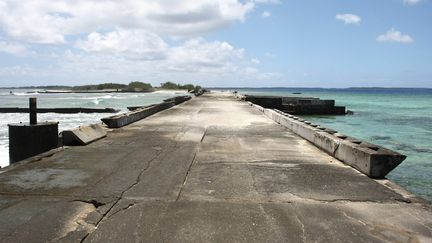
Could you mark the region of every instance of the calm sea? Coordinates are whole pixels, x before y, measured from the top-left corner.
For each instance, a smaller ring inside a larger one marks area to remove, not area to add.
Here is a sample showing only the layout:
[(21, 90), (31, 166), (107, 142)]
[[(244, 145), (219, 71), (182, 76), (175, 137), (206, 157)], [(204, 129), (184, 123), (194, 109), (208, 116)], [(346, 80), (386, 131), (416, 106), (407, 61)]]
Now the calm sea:
[[(354, 115), (338, 116), (306, 116), (306, 119), (349, 135), (395, 150), (408, 156), (406, 160), (388, 175), (388, 178), (409, 190), (422, 197), (432, 200), (432, 89), (301, 89), (279, 88), (266, 88), (262, 89), (235, 89), (244, 94), (251, 94), (318, 97), (322, 99), (336, 99), (336, 105), (341, 105), (354, 112)], [(302, 94), (292, 94), (298, 92)]]
[[(37, 97), (38, 101), (38, 107), (42, 108), (67, 107), (104, 108), (109, 107), (119, 109), (123, 112), (127, 110), (127, 106), (132, 106), (147, 105), (161, 102), (162, 100), (176, 95), (185, 94), (183, 91), (161, 91), (150, 93), (112, 93), (78, 94), (42, 94), (34, 93), (33, 90), (12, 90), (13, 94), (11, 95), (9, 90), (0, 89), (0, 107), (28, 107), (28, 101), (29, 97)], [(83, 124), (98, 123), (102, 117), (111, 116), (112, 113), (107, 114), (101, 113), (85, 114), (81, 113), (77, 114), (64, 114), (47, 113), (43, 114), (38, 114), (38, 121), (59, 121), (59, 131), (77, 127)], [(6, 124), (24, 122), (28, 122), (29, 118), (28, 114), (18, 114), (10, 113), (4, 114), (0, 113), (0, 168), (9, 165), (8, 126)]]
[[(345, 106), (350, 110), (354, 111), (354, 115), (340, 116), (310, 116), (305, 118), (314, 122), (336, 130), (340, 132), (384, 146), (409, 156), (402, 164), (389, 174), (388, 178), (418, 195), (428, 199), (432, 201), (432, 89), (302, 89), (280, 88), (265, 88), (263, 89), (232, 89), (244, 94), (251, 94), (318, 97), (322, 99), (335, 99), (337, 105)], [(169, 92), (135, 94), (131, 93), (107, 94), (27, 94), (28, 90), (14, 90), (15, 95), (10, 95), (8, 90), (0, 90), (0, 107), (28, 107), (28, 98), (34, 96), (38, 98), (38, 107), (75, 107), (102, 108), (109, 107), (121, 109), (125, 112), (127, 106), (144, 105), (155, 103), (181, 93)], [(37, 115), (39, 120), (59, 121), (60, 130), (76, 127), (82, 124), (95, 123), (101, 118), (113, 114), (78, 114), (66, 115), (49, 113)], [(0, 114), (0, 166), (8, 165), (8, 143), (7, 124), (22, 121), (28, 121), (28, 114)], [(303, 94), (291, 94), (298, 91)]]

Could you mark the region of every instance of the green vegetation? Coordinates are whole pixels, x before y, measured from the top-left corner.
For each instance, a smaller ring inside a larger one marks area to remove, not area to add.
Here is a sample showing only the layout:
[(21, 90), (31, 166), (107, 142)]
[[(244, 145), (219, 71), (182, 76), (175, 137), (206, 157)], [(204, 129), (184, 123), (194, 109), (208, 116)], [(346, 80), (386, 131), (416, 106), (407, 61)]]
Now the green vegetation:
[(172, 82), (168, 81), (166, 82), (161, 84), (160, 88), (165, 89), (184, 89), (190, 91), (197, 91), (202, 88), (200, 87), (202, 86), (196, 86), (192, 84), (184, 84), (186, 85), (176, 84)]
[(91, 85), (75, 86), (74, 85), (73, 90), (98, 90), (111, 89), (115, 89), (115, 90), (119, 89), (124, 89), (128, 87), (128, 86), (124, 84), (110, 83), (102, 83), (104, 84)]
[(129, 91), (143, 91), (152, 90), (152, 85), (148, 83), (145, 83), (137, 81), (132, 81), (134, 82), (129, 83), (129, 85), (114, 83), (106, 83), (94, 85), (75, 86), (71, 89), (76, 90), (85, 91), (104, 90), (108, 90)]
[[(17, 87), (9, 87), (6, 89), (14, 89), (23, 88), (30, 89), (61, 90), (86, 91), (112, 90), (122, 92), (127, 92), (152, 91), (154, 90), (151, 84), (138, 81), (133, 81), (128, 84), (129, 85), (117, 83), (105, 83), (92, 85), (70, 86), (39, 86)], [(164, 89), (179, 90), (177, 89), (187, 90), (195, 93), (199, 91), (202, 87), (198, 85), (188, 84), (177, 84), (173, 82), (168, 81), (161, 84), (159, 88)]]
[(137, 81), (132, 81), (134, 82), (129, 83), (128, 88), (135, 89), (137, 89), (148, 90), (153, 88), (151, 84), (149, 83), (145, 83)]
[(162, 83), (160, 87), (160, 88), (165, 89), (180, 89), (180, 85), (178, 84), (176, 84), (172, 82), (167, 81), (169, 82)]

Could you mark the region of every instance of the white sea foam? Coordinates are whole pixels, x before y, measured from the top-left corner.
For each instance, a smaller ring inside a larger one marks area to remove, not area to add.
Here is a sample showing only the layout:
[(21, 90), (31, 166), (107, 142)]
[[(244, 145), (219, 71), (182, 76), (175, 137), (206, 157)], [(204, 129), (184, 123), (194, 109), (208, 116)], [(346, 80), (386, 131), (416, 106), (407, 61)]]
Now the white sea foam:
[[(45, 113), (43, 114), (38, 114), (38, 121), (59, 121), (59, 131), (75, 128), (83, 124), (100, 123), (100, 118), (112, 115), (113, 114), (99, 113), (92, 113), (88, 114), (84, 113), (70, 114)], [(8, 154), (8, 128), (7, 124), (13, 123), (26, 122), (28, 119), (28, 114), (20, 114), (8, 113), (6, 114), (0, 114), (0, 166), (3, 167), (9, 165)]]
[(0, 148), (0, 167), (2, 167), (2, 168), (8, 165), (9, 165), (9, 149), (8, 145), (1, 145)]
[(166, 94), (177, 95), (188, 94), (187, 90), (157, 90), (159, 91), (155, 91), (154, 93), (161, 94)]
[[(94, 94), (96, 93), (86, 94), (81, 93), (79, 94), (70, 93), (56, 94), (48, 94), (26, 93), (33, 90), (13, 90), (17, 95), (10, 95), (8, 89), (0, 90), (0, 105), (6, 107), (28, 107), (28, 97), (37, 94), (38, 100), (38, 107), (79, 107), (94, 108), (109, 107), (119, 109), (125, 111), (127, 106), (131, 106), (146, 105), (160, 102), (164, 99), (174, 96), (176, 92), (172, 91), (167, 92), (138, 94), (132, 93)], [(69, 114), (43, 113), (45, 114), (38, 114), (38, 121), (59, 121), (59, 131), (77, 127), (83, 124), (99, 123), (101, 118), (114, 114), (96, 113), (84, 114), (86, 113)], [(7, 124), (23, 122), (28, 122), (28, 114), (6, 113), (0, 115), (0, 166), (3, 167), (9, 165), (8, 144), (8, 128)]]

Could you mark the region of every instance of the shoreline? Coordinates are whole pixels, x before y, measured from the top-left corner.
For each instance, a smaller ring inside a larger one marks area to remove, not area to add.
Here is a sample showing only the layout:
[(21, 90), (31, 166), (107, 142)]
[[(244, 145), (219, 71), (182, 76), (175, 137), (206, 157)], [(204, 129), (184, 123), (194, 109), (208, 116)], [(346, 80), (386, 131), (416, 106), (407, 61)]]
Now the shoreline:
[[(175, 92), (184, 92), (188, 93), (190, 91), (183, 89), (164, 89), (142, 90), (87, 90), (45, 90), (33, 89), (33, 91), (29, 91), (25, 93), (30, 94), (76, 94), (74, 93), (81, 94), (87, 94), (108, 93), (149, 93), (168, 92), (166, 93)], [(0, 88), (0, 89), (4, 90), (8, 90), (10, 89)], [(11, 90), (11, 95), (15, 94)], [(21, 89), (24, 90), (32, 90), (30, 89)]]

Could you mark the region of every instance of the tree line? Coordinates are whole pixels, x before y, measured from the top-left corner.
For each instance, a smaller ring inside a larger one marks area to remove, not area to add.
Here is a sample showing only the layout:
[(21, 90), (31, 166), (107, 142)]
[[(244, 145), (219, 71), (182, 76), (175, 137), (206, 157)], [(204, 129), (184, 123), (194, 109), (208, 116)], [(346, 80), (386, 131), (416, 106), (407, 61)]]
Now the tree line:
[(184, 85), (168, 81), (160, 84), (160, 87), (154, 87), (149, 83), (142, 82), (138, 81), (133, 81), (128, 84), (112, 83), (106, 83), (90, 85), (70, 86), (37, 86), (15, 87), (9, 87), (9, 89), (19, 88), (26, 89), (57, 89), (66, 90), (68, 89), (76, 91), (88, 91), (107, 90), (130, 91), (152, 91), (156, 88), (165, 89), (172, 89), (176, 90), (178, 89), (182, 89), (190, 91), (197, 91), (201, 89), (201, 86), (197, 85), (189, 84), (184, 84)]

